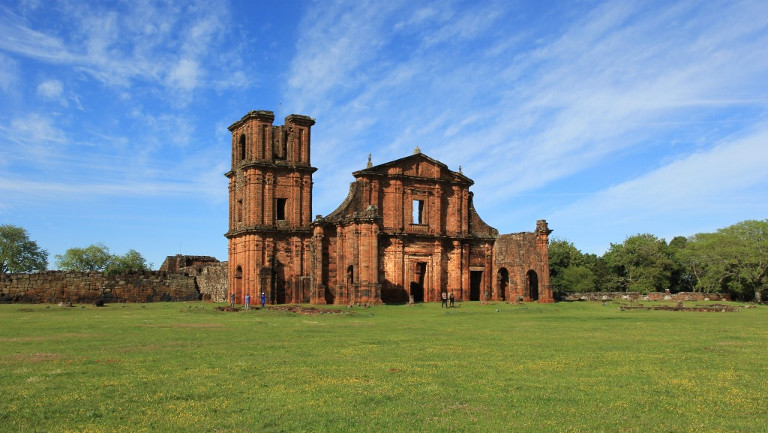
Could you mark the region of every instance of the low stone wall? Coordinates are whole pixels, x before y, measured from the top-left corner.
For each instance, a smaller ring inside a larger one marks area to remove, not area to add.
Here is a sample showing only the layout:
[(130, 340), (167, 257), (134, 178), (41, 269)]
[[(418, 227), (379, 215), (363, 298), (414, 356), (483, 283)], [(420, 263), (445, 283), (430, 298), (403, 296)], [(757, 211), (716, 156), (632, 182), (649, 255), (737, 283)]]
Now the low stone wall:
[(586, 300), (591, 301), (620, 300), (675, 301), (731, 301), (730, 295), (726, 294), (716, 293), (686, 292), (673, 293), (661, 292), (654, 292), (644, 295), (637, 292), (590, 292), (586, 293), (571, 293), (566, 295), (564, 300), (569, 301), (582, 301)]
[(95, 272), (48, 271), (31, 274), (0, 274), (0, 302), (47, 303), (69, 302), (74, 303), (92, 303), (102, 298), (106, 302), (145, 302), (199, 300), (200, 294), (195, 283), (195, 277), (179, 273), (171, 273), (156, 271), (111, 275)]

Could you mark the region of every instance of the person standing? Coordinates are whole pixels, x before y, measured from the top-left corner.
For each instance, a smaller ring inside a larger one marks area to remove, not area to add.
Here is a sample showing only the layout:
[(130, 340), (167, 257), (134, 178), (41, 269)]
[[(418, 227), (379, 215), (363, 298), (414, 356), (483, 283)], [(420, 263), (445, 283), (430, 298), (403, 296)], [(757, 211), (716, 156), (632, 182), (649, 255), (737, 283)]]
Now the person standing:
[(230, 307), (233, 307), (233, 309), (235, 305), (235, 301), (236, 297), (234, 292), (232, 292), (230, 296)]
[(450, 308), (453, 308), (454, 306), (454, 295), (452, 291), (449, 295), (449, 298)]
[(442, 302), (441, 304), (441, 308), (448, 308), (448, 302), (447, 304), (448, 298), (447, 294), (444, 290), (442, 293), (441, 291), (441, 298)]
[(264, 292), (261, 293), (261, 299), (260, 297), (261, 303), (261, 307), (262, 309), (265, 308), (266, 301), (266, 297)]
[(250, 303), (251, 297), (249, 292), (245, 297), (245, 310), (250, 310)]

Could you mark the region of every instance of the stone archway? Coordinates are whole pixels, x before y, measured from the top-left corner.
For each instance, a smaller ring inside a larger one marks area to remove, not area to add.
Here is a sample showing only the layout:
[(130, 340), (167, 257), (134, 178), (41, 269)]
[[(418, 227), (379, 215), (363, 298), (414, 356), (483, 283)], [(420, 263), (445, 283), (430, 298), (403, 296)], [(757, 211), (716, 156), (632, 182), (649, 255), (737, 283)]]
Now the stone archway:
[(506, 300), (508, 292), (509, 280), (509, 271), (503, 267), (498, 270), (497, 277), (497, 295), (499, 300), (504, 301)]
[(528, 298), (532, 301), (537, 301), (539, 298), (538, 275), (534, 270), (529, 270), (527, 274), (527, 290)]
[(234, 278), (234, 286), (232, 289), (232, 293), (234, 293), (238, 303), (242, 296), (243, 286), (243, 274), (242, 267), (238, 265), (236, 268)]

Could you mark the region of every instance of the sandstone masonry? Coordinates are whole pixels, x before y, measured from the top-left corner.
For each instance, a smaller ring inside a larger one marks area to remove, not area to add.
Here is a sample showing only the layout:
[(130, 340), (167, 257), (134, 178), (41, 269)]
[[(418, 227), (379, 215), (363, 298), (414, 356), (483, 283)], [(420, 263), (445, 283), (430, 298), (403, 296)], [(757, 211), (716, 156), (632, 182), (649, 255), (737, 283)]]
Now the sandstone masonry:
[(469, 188), (474, 182), (462, 173), (450, 170), (446, 165), (415, 150), (412, 155), (376, 166), (369, 162), (366, 168), (355, 172), (348, 196), (332, 214), (312, 218), (312, 174), (317, 170), (310, 165), (310, 131), (315, 121), (307, 116), (293, 114), (285, 118), (285, 126), (273, 126), (274, 114), (270, 111), (252, 111), (229, 127), (232, 134), (232, 169), (225, 174), (229, 180), (229, 290), (241, 302), (247, 292), (256, 297), (263, 291), (271, 304), (291, 303), (337, 304), (438, 301), (444, 292), (452, 293), (457, 300), (515, 300), (553, 302), (548, 263), (548, 236), (551, 231), (544, 220), (538, 221), (533, 232), (499, 235), (497, 230), (484, 222), (475, 210)]
[(106, 302), (147, 302), (197, 300), (201, 296), (195, 285), (195, 278), (184, 274), (153, 271), (115, 275), (108, 275), (98, 272), (48, 271), (30, 274), (0, 274), (0, 302), (49, 303), (69, 302), (74, 303), (92, 303), (100, 299)]

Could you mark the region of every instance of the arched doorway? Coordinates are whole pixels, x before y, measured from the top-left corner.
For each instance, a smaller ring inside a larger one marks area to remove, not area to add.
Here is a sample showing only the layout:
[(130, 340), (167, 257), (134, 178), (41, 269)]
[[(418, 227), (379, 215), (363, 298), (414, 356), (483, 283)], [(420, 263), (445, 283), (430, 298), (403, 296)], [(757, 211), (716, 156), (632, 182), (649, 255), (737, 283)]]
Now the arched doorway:
[(234, 279), (234, 286), (232, 289), (232, 293), (234, 293), (238, 301), (242, 294), (242, 289), (243, 285), (242, 280), (242, 267), (238, 265), (235, 272)]
[(507, 296), (507, 291), (509, 283), (509, 274), (506, 268), (503, 267), (499, 269), (497, 276), (497, 286), (498, 296), (500, 300), (505, 301)]
[(349, 265), (346, 272), (347, 273), (346, 282), (347, 280), (346, 288), (346, 292), (347, 302), (351, 303), (356, 301), (354, 286), (354, 277), (355, 279), (354, 272), (354, 265)]
[(538, 276), (534, 270), (530, 270), (527, 274), (527, 286), (529, 298), (532, 301), (537, 301), (539, 297), (538, 282)]

